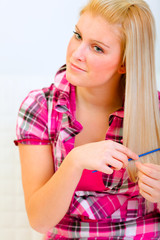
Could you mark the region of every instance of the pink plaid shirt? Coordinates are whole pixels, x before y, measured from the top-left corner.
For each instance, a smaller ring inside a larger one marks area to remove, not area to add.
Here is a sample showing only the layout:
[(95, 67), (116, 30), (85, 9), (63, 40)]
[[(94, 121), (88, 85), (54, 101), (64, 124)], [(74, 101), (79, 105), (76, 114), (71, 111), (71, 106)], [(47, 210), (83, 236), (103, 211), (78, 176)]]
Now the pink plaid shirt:
[[(52, 229), (48, 233), (46, 239), (108, 239), (112, 240), (123, 239), (127, 240), (132, 239), (138, 240), (143, 239), (160, 239), (160, 213), (156, 204), (151, 203), (148, 209), (146, 209), (145, 199), (139, 193), (138, 185), (129, 180), (128, 175), (124, 168), (119, 171), (115, 171), (110, 175), (98, 172), (93, 174), (90, 170), (85, 170), (74, 194), (68, 211), (62, 220)], [(74, 143), (75, 137), (83, 128), (79, 122), (75, 118), (76, 105), (75, 96), (75, 87), (70, 84), (66, 79), (65, 70), (64, 66), (56, 75), (54, 83), (50, 87), (30, 92), (21, 105), (18, 116), (17, 123), (17, 140), (15, 142), (18, 146), (18, 142), (25, 144), (34, 144), (39, 145), (48, 144), (52, 145), (55, 170), (57, 170), (66, 156), (74, 147)], [(106, 134), (106, 140), (112, 140), (122, 144), (122, 134), (124, 109), (123, 107), (109, 116), (109, 128)], [(90, 183), (93, 178), (100, 182), (99, 186), (94, 186), (94, 184), (88, 184), (82, 189), (82, 182), (87, 181)]]

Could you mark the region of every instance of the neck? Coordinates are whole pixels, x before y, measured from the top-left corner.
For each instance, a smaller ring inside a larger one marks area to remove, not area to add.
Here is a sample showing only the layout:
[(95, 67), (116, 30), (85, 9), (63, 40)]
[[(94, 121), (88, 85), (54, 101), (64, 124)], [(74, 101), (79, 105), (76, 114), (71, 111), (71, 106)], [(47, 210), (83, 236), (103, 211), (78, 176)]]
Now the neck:
[(109, 89), (103, 88), (99, 88), (101, 89), (96, 88), (92, 88), (76, 87), (77, 104), (80, 105), (84, 105), (88, 108), (93, 108), (97, 109), (111, 112), (114, 111), (122, 106), (123, 98), (123, 90), (121, 86), (117, 86), (116, 88), (107, 88)]

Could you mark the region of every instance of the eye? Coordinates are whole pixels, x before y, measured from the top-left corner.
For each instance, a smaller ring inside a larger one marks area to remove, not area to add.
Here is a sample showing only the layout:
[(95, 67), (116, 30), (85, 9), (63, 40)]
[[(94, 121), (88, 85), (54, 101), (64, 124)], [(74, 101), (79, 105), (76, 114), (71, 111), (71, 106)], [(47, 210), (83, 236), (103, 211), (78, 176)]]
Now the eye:
[(95, 51), (99, 53), (103, 53), (104, 52), (103, 49), (97, 46), (95, 46), (93, 47)]
[(82, 39), (79, 33), (74, 31), (73, 32), (74, 34), (76, 39), (79, 40), (81, 40)]

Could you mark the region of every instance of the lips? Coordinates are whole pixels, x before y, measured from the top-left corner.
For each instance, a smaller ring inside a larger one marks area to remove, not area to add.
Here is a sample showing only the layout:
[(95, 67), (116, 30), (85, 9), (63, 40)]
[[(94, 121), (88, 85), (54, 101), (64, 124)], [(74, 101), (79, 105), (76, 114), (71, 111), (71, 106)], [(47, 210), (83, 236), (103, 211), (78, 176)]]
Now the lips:
[(78, 66), (72, 63), (70, 63), (71, 68), (77, 70), (86, 72), (86, 70), (82, 68), (81, 68)]

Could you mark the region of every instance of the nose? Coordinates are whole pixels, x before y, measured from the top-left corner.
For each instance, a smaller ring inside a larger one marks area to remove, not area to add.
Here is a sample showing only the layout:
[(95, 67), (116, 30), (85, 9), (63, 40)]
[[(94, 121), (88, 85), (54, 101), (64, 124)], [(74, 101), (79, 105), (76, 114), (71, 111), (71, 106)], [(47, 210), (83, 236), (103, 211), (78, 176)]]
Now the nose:
[(82, 42), (74, 51), (72, 55), (72, 56), (74, 59), (75, 60), (82, 62), (84, 62), (86, 59), (86, 47)]

